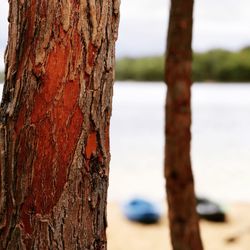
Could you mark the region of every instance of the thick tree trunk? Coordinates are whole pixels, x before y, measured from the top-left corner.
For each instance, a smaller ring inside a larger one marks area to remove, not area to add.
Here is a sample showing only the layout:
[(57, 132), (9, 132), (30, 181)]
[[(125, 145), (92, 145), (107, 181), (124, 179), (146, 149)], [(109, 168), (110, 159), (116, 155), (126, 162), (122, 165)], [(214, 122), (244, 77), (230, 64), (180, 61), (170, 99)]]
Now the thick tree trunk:
[(192, 52), (191, 46), (192, 36), (192, 22), (193, 0), (171, 0), (171, 6), (166, 57), (166, 73), (165, 78), (168, 88), (166, 106), (166, 116), (165, 131), (166, 135), (165, 150), (165, 171), (167, 195), (169, 208), (169, 218), (172, 244), (174, 250), (198, 250), (202, 249), (202, 245), (199, 231), (198, 218), (196, 212), (196, 204), (194, 192), (194, 184), (191, 166), (190, 153), (190, 146), (191, 134), (190, 132), (191, 118), (190, 97), (191, 93), (191, 74)]
[(9, 40), (6, 52), (6, 78), (1, 106), (0, 143), (1, 160), (0, 199), (0, 249), (106, 249), (106, 204), (110, 156), (109, 147), (109, 125), (111, 113), (114, 72), (114, 47), (117, 34), (119, 14), (119, 0), (105, 0), (101, 1), (89, 0), (19, 0), (10, 0), (9, 27)]

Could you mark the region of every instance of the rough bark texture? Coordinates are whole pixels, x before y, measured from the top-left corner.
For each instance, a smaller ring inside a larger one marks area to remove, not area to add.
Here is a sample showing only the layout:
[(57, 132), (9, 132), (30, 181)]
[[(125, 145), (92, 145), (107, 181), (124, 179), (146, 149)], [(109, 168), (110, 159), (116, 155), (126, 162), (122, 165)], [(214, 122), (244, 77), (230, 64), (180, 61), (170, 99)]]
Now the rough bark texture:
[(1, 156), (0, 203), (0, 249), (106, 249), (106, 203), (110, 157), (109, 148), (109, 125), (111, 113), (114, 72), (114, 47), (117, 36), (119, 13), (119, 0), (10, 0), (9, 27), (9, 40), (5, 58), (6, 62), (6, 77), (0, 113), (0, 152)]
[(202, 245), (199, 231), (198, 218), (196, 212), (196, 204), (194, 192), (194, 184), (191, 166), (190, 153), (190, 145), (191, 135), (190, 131), (191, 119), (190, 96), (191, 96), (191, 74), (192, 52), (191, 46), (192, 36), (192, 22), (193, 0), (172, 0), (171, 5), (166, 57), (166, 73), (165, 78), (168, 88), (166, 106), (166, 116), (165, 131), (166, 135), (165, 150), (165, 171), (167, 195), (169, 208), (169, 214), (171, 237), (173, 249), (178, 250), (198, 250), (202, 249)]

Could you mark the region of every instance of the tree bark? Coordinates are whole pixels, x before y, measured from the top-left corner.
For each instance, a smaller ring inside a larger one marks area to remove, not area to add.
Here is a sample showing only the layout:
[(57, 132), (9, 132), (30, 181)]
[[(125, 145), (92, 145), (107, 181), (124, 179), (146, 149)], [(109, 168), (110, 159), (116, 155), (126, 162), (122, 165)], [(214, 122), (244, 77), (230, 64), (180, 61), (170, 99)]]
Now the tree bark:
[(167, 195), (169, 210), (169, 215), (171, 238), (173, 249), (178, 250), (198, 250), (202, 249), (202, 245), (199, 231), (198, 218), (196, 212), (196, 204), (194, 192), (194, 183), (191, 166), (190, 153), (190, 148), (191, 134), (190, 130), (191, 122), (191, 109), (190, 105), (191, 91), (191, 75), (192, 53), (191, 45), (192, 37), (192, 22), (193, 0), (171, 0), (171, 7), (167, 43), (165, 80), (168, 86), (166, 106), (165, 136), (165, 171)]
[(109, 145), (109, 127), (111, 112), (114, 75), (114, 48), (117, 35), (119, 15), (119, 0), (105, 0), (101, 1), (89, 0), (10, 0), (9, 25), (9, 39), (5, 57), (6, 63), (5, 82), (0, 113), (0, 169), (1, 173), (0, 186), (0, 249), (106, 249), (106, 207), (110, 156)]

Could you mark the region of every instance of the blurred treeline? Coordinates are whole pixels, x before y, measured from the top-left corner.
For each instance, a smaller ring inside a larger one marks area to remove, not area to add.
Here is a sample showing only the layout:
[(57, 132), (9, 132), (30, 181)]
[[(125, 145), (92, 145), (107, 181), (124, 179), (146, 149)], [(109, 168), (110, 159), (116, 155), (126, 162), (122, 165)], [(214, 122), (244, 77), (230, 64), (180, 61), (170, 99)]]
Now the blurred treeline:
[(0, 72), (0, 83), (4, 81), (4, 73), (2, 72)]
[[(250, 47), (246, 47), (236, 52), (229, 51), (221, 49), (216, 49), (201, 53), (193, 53), (193, 63), (192, 67), (193, 75), (193, 81), (198, 82), (204, 81), (235, 82), (250, 82)], [(119, 80), (153, 81), (162, 81), (164, 78), (164, 56), (159, 56), (157, 57), (129, 58), (125, 58), (117, 60), (116, 67), (116, 79)]]

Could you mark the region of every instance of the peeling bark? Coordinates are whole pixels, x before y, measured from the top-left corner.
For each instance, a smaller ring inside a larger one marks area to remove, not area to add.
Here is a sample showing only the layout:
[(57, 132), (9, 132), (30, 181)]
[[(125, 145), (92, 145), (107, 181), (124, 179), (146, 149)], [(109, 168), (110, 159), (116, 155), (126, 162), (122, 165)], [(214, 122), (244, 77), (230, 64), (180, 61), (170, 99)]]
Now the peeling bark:
[(119, 19), (119, 0), (105, 0), (101, 1), (89, 0), (30, 0), (22, 1), (10, 0), (9, 25), (9, 39), (5, 57), (6, 66), (5, 81), (0, 113), (0, 169), (1, 173), (0, 186), (0, 249), (106, 249), (106, 207), (110, 156), (109, 145), (109, 126), (112, 107), (112, 96), (114, 77), (114, 51)]
[(193, 0), (172, 0), (171, 5), (166, 57), (166, 67), (165, 80), (168, 86), (166, 106), (166, 113), (165, 132), (166, 136), (165, 147), (165, 167), (166, 187), (169, 210), (169, 215), (171, 238), (173, 249), (178, 250), (198, 250), (202, 249), (202, 245), (199, 231), (198, 218), (196, 212), (196, 204), (194, 192), (194, 183), (191, 166), (190, 151), (191, 131), (190, 133), (191, 119), (191, 109), (190, 105), (191, 91), (191, 75), (192, 53), (191, 45), (192, 37), (192, 22)]

